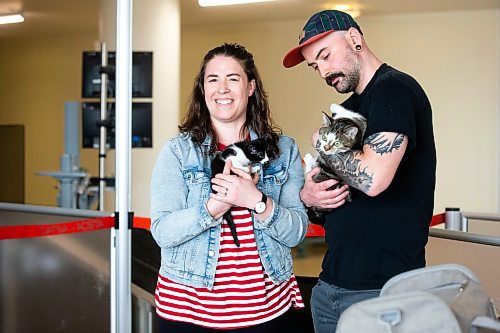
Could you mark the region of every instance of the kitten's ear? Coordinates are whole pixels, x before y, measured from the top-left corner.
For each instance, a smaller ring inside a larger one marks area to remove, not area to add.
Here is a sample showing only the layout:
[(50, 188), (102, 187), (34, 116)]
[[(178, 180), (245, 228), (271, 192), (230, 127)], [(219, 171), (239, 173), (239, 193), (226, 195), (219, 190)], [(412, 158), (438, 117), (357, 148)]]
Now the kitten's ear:
[(334, 103), (330, 105), (330, 110), (332, 113), (332, 118), (334, 118), (345, 109), (340, 105)]
[(352, 140), (354, 140), (358, 132), (358, 128), (354, 126), (349, 126), (345, 131), (346, 136)]
[(323, 118), (323, 125), (326, 126), (331, 126), (332, 122), (332, 118), (329, 116), (323, 111), (322, 110)]

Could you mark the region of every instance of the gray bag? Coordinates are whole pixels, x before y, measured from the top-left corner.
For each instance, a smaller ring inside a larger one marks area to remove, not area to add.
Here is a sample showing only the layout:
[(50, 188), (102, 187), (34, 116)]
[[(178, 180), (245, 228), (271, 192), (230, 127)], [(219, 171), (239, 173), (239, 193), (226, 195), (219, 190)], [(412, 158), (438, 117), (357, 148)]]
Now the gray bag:
[(342, 315), (337, 326), (337, 332), (398, 332), (402, 333), (419, 332), (458, 332), (462, 333), (477, 332), (500, 332), (500, 323), (497, 319), (494, 306), (491, 300), (485, 292), (476, 275), (463, 266), (454, 264), (444, 264), (414, 270), (397, 275), (388, 281), (381, 290), (380, 297), (355, 304), (347, 309)]
[(416, 291), (412, 292), (382, 297), (378, 297), (357, 303), (347, 308), (341, 316), (338, 323), (336, 333), (386, 333), (390, 332), (399, 333), (461, 333), (460, 327), (453, 313), (447, 305), (447, 304), (434, 295), (429, 293)]

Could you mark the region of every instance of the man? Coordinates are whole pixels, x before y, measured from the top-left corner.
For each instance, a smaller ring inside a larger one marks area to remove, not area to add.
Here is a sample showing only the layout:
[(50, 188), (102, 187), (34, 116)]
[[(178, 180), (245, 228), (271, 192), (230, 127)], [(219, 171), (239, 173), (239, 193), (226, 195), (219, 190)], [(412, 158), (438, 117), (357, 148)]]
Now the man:
[(378, 59), (368, 47), (358, 24), (346, 13), (328, 9), (313, 15), (305, 25), (299, 40), (299, 45), (286, 54), (282, 62), (286, 68), (292, 67), (304, 61), (319, 74), (326, 83), (340, 93), (352, 93), (343, 106), (368, 118), (362, 150), (348, 152), (335, 163), (335, 168), (344, 181), (348, 184), (353, 195), (353, 202), (345, 202), (346, 188), (327, 190), (335, 181), (331, 180), (316, 184), (311, 178), (320, 168), (310, 170), (300, 196), (307, 207), (334, 208), (325, 221), (325, 240), (328, 246), (323, 262), (318, 284), (314, 287), (311, 298), (312, 313), (316, 333), (334, 332), (340, 315), (347, 307), (356, 302), (378, 296), (380, 289), (388, 279), (402, 272), (425, 266), (425, 247), (428, 237), (428, 229), (433, 211), (436, 160), (431, 107), (425, 92), (412, 77), (389, 66)]

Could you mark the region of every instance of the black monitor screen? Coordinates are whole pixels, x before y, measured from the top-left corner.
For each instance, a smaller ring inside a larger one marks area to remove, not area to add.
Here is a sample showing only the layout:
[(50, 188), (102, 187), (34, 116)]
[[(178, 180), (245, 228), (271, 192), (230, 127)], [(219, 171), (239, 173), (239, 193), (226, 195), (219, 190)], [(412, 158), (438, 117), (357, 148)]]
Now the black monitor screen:
[[(132, 104), (132, 137), (131, 139), (132, 147), (136, 148), (141, 147), (148, 148), (152, 148), (152, 103), (138, 102)], [(99, 148), (99, 138), (101, 121), (100, 120), (100, 103), (96, 102), (86, 102), (82, 104), (82, 148)], [(105, 124), (109, 124), (107, 132), (107, 148), (115, 149), (115, 103), (108, 103), (108, 122)]]
[[(145, 98), (152, 97), (152, 52), (133, 52), (132, 65), (132, 97), (141, 97)], [(91, 51), (83, 51), (82, 62), (82, 98), (96, 98), (100, 97), (101, 85), (101, 52)], [(115, 97), (115, 74), (116, 56), (115, 52), (108, 52), (108, 74), (107, 96), (111, 97)]]

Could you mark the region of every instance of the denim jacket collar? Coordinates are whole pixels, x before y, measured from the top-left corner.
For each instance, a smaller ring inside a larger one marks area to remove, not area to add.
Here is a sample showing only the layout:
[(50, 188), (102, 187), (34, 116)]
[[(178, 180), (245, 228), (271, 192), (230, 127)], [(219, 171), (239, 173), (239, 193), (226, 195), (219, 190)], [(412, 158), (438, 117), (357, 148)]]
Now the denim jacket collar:
[[(209, 147), (211, 144), (213, 139), (212, 136), (208, 135), (205, 138), (203, 143), (201, 144), (204, 146)], [(251, 128), (249, 128), (250, 138), (250, 140), (254, 140), (258, 138), (257, 133)]]

